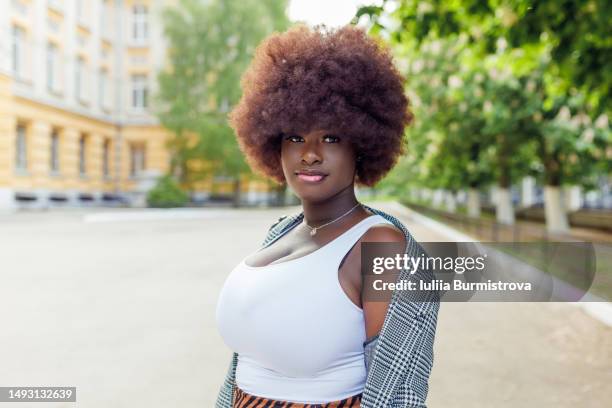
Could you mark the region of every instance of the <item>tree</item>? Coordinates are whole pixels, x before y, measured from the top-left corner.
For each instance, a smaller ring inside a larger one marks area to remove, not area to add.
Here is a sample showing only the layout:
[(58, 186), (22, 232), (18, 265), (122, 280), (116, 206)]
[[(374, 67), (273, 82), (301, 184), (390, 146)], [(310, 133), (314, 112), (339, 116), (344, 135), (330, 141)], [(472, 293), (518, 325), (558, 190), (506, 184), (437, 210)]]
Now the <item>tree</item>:
[(408, 144), (426, 147), (419, 158), (427, 180), (423, 180), (431, 187), (447, 190), (447, 208), (453, 211), (455, 194), (458, 190), (465, 189), (471, 190), (468, 213), (476, 217), (480, 211), (479, 196), (471, 191), (486, 186), (493, 180), (493, 173), (489, 167), (482, 165), (487, 162), (487, 148), (491, 143), (491, 138), (481, 132), (484, 128), (484, 118), (482, 114), (482, 100), (483, 86), (478, 81), (484, 78), (460, 59), (463, 46), (460, 42), (432, 40), (411, 52), (413, 61), (408, 71), (409, 87), (415, 101), (415, 126), (407, 132)]
[(468, 213), (472, 216), (479, 216), (480, 207), (478, 190), (487, 186), (494, 180), (498, 179), (498, 220), (511, 224), (514, 220), (509, 190), (512, 181), (529, 172), (529, 167), (513, 165), (521, 158), (528, 162), (530, 151), (524, 143), (529, 134), (524, 131), (523, 121), (516, 118), (530, 117), (532, 105), (524, 103), (528, 98), (524, 95), (520, 81), (502, 74), (493, 75), (481, 65), (470, 61), (470, 57), (460, 39), (455, 39), (423, 41), (418, 47), (404, 47), (402, 57), (411, 61), (407, 70), (409, 89), (415, 112), (415, 123), (407, 132), (409, 150), (408, 159), (421, 176), (417, 180), (431, 188), (439, 188), (450, 192), (447, 202), (450, 209), (454, 208), (454, 197), (457, 190), (468, 189)]
[(568, 224), (559, 189), (564, 184), (578, 183), (589, 188), (597, 171), (610, 172), (612, 157), (609, 146), (611, 140), (608, 122), (612, 63), (608, 20), (612, 17), (610, 3), (602, 0), (589, 1), (569, 0), (561, 2), (551, 0), (537, 1), (519, 0), (500, 2), (495, 0), (451, 2), (406, 0), (398, 1), (385, 0), (382, 6), (365, 6), (359, 10), (356, 17), (369, 16), (372, 29), (389, 37), (396, 48), (402, 49), (408, 44), (419, 55), (425, 45), (438, 40), (463, 41), (466, 45), (461, 53), (463, 61), (481, 64), (486, 70), (485, 126), (482, 132), (497, 138), (494, 147), (497, 153), (496, 169), (504, 208), (498, 208), (498, 219), (511, 221), (510, 197), (507, 189), (515, 178), (526, 169), (532, 170), (533, 149), (537, 147), (539, 161), (536, 165), (544, 182), (547, 228), (552, 231), (567, 231)]
[(168, 146), (173, 155), (171, 172), (179, 174), (182, 182), (190, 186), (196, 181), (206, 179), (214, 175), (233, 177), (236, 201), (240, 190), (240, 176), (249, 171), (231, 129), (227, 123), (227, 114), (240, 97), (240, 77), (250, 61), (256, 46), (264, 37), (274, 31), (284, 30), (289, 23), (285, 13), (287, 2), (271, 0), (213, 0), (206, 2), (199, 0), (180, 0), (177, 6), (171, 6), (165, 9), (163, 15), (164, 31), (169, 43), (167, 67), (158, 74), (159, 91), (156, 97), (156, 112), (162, 124), (175, 133)]
[(576, 94), (556, 98), (553, 104), (542, 103), (537, 118), (541, 125), (537, 129), (538, 150), (543, 169), (542, 174), (545, 199), (545, 211), (548, 229), (552, 231), (565, 232), (569, 227), (568, 219), (561, 193), (561, 185), (579, 185), (591, 189), (596, 187), (596, 177), (602, 174), (611, 174), (612, 152), (610, 148), (612, 140), (606, 114), (601, 114), (594, 123), (585, 110), (584, 95)]
[[(612, 85), (612, 47), (610, 41), (610, 22), (612, 18), (612, 3), (605, 0), (537, 0), (474, 0), (452, 1), (424, 0), (383, 0), (382, 6), (362, 6), (355, 17), (368, 16), (377, 31), (387, 31), (397, 44), (413, 40), (419, 43), (429, 38), (447, 38), (454, 35), (463, 35), (471, 46), (483, 55), (496, 53), (501, 41), (509, 54), (520, 48), (524, 53), (510, 61), (513, 69), (530, 69), (531, 54), (546, 47), (551, 57), (551, 63), (547, 68), (547, 73), (556, 77), (555, 93), (566, 94), (574, 87), (587, 96), (590, 105), (594, 107), (593, 118), (604, 112), (610, 113), (610, 101)], [(393, 18), (393, 26), (386, 24), (390, 13)]]

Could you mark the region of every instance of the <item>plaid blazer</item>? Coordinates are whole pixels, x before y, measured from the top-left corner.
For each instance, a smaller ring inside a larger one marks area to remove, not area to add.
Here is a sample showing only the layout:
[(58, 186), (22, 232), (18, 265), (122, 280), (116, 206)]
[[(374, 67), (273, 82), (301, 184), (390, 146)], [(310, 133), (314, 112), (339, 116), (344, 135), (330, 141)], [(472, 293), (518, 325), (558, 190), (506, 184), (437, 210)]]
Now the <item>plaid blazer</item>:
[[(391, 297), (390, 304), (382, 328), (376, 341), (374, 352), (368, 371), (361, 403), (361, 408), (383, 408), (426, 407), (425, 403), (428, 391), (428, 381), (433, 363), (433, 350), (439, 305), (439, 294), (433, 291), (426, 302), (422, 297), (416, 300), (410, 298), (410, 291), (396, 290)], [(225, 378), (216, 401), (216, 408), (231, 408), (235, 382), (235, 372), (239, 355), (234, 352)], [(261, 247), (267, 247), (303, 220), (303, 213), (280, 218), (270, 229)], [(405, 234), (407, 243), (406, 254), (411, 257), (416, 257), (425, 252), (414, 239), (402, 223), (394, 217), (382, 211), (363, 205), (366, 209), (389, 220)], [(428, 269), (415, 272), (425, 279), (434, 278)], [(409, 271), (404, 270), (398, 275), (398, 280), (407, 279)]]

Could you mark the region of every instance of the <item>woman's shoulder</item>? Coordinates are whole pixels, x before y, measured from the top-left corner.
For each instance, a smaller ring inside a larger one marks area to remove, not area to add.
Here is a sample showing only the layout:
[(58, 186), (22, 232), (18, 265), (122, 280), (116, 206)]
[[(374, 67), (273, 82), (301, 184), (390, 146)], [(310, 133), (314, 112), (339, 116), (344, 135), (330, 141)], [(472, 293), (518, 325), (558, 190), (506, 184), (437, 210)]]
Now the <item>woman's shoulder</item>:
[(391, 224), (377, 224), (368, 229), (364, 235), (363, 234), (362, 242), (389, 242), (406, 243), (407, 238), (403, 231), (395, 225)]
[(396, 228), (389, 227), (388, 230), (395, 230), (399, 232), (403, 233), (406, 238), (411, 237), (411, 235), (404, 224), (400, 220), (394, 216), (383, 211), (379, 209), (365, 205), (364, 206), (367, 210), (373, 214), (381, 216), (383, 218)]
[(303, 217), (303, 213), (299, 213), (291, 214), (284, 215), (278, 218), (269, 228), (269, 232), (277, 230), (281, 230), (287, 226), (299, 220)]
[(264, 246), (269, 242), (273, 240), (285, 230), (289, 227), (300, 221), (303, 216), (302, 212), (295, 214), (285, 215), (278, 218), (269, 228), (265, 239), (263, 243)]

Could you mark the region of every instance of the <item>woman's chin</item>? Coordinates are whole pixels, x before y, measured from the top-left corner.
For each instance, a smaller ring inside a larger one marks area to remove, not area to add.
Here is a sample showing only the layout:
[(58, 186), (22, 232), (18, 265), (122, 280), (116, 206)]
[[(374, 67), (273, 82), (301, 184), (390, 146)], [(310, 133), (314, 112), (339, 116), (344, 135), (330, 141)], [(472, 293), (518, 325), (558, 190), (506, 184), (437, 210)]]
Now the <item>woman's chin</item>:
[(316, 187), (312, 186), (314, 187), (295, 189), (293, 190), (295, 195), (303, 202), (305, 201), (312, 203), (322, 202), (328, 199), (332, 195), (320, 187)]

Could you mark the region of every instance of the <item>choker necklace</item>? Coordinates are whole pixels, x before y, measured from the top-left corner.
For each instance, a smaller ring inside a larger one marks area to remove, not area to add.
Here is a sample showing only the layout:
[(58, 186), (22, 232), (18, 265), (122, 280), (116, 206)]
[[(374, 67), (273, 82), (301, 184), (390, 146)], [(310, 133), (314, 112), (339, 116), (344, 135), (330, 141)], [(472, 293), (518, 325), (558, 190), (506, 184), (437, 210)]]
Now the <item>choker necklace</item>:
[(344, 217), (350, 213), (356, 208), (362, 204), (358, 203), (357, 204), (345, 213), (337, 218), (329, 222), (317, 227), (313, 227), (307, 224), (304, 218), (304, 224), (311, 230), (309, 235), (314, 236), (317, 232), (318, 230), (335, 222), (339, 220)]

